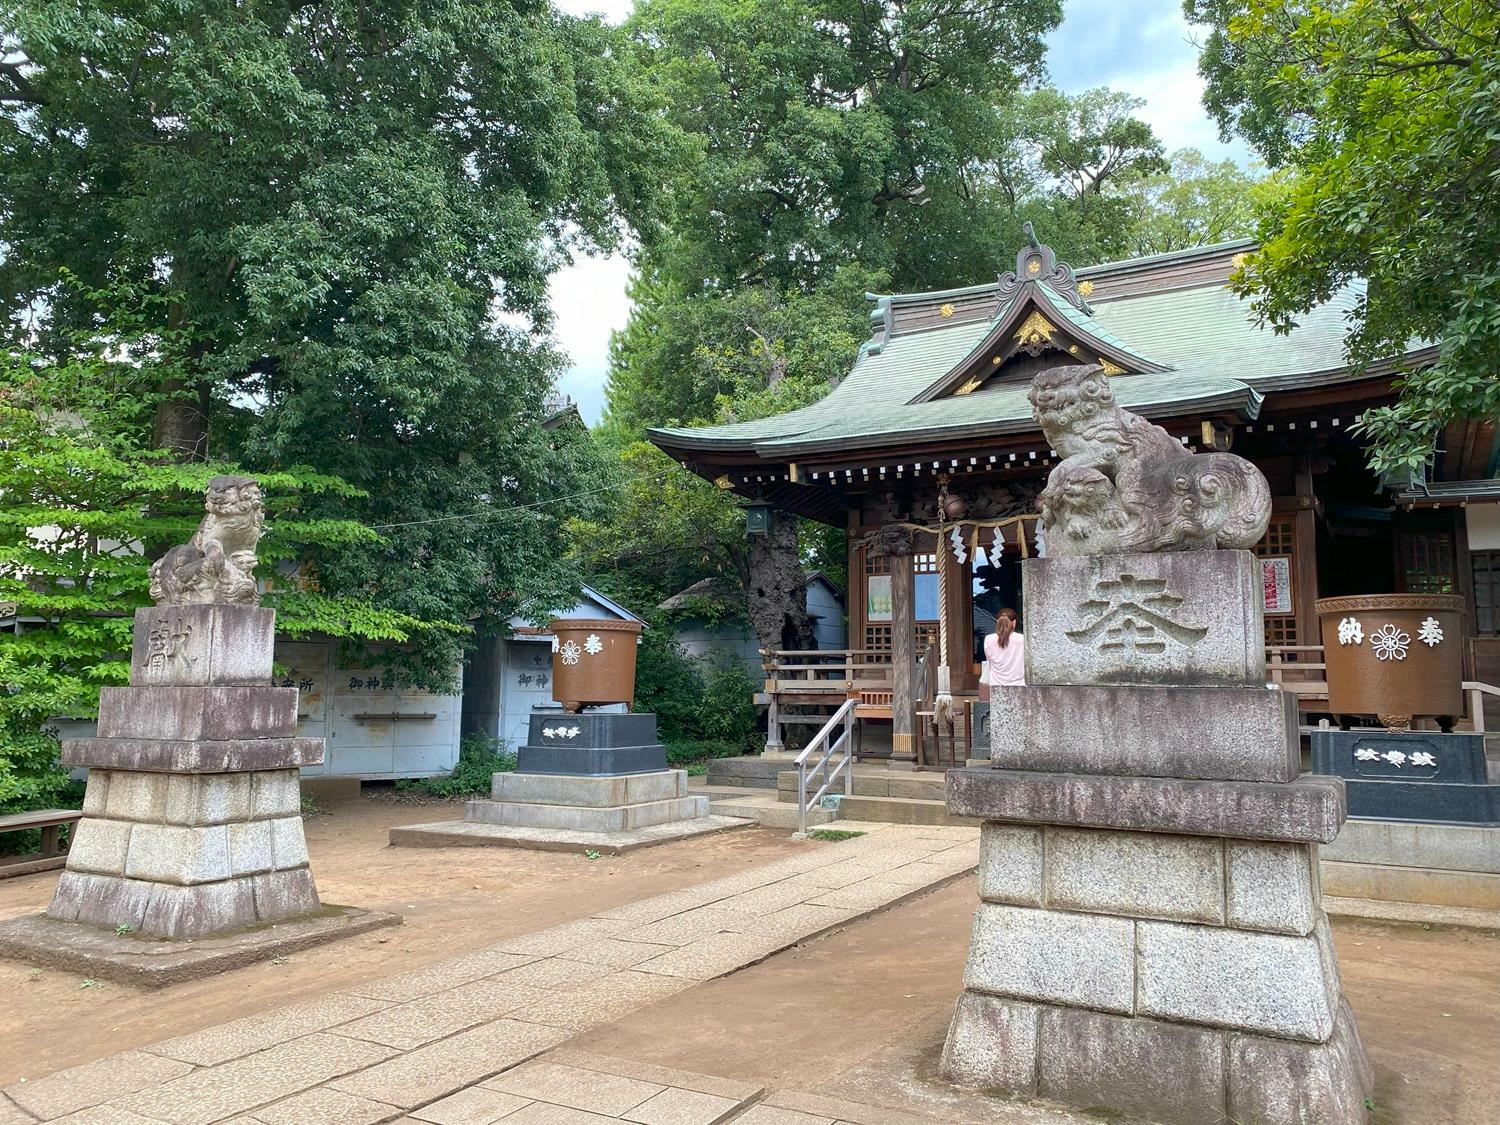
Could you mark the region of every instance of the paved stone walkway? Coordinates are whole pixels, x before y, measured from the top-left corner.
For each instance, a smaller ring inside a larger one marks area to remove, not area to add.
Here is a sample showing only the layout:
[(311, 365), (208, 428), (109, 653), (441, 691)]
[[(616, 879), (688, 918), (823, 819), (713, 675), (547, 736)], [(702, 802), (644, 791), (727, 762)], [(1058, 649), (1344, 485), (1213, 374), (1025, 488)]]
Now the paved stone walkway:
[(10, 1086), (0, 1096), (0, 1125), (27, 1125), (38, 1120), (83, 1125), (363, 1125), (392, 1121), (438, 1125), (582, 1125), (619, 1119), (647, 1125), (705, 1125), (730, 1119), (750, 1125), (822, 1125), (839, 1119), (757, 1100), (760, 1091), (720, 1080), (637, 1066), (557, 1054), (523, 1066), (574, 1036), (705, 980), (731, 973), (809, 938), (932, 889), (976, 866), (979, 834), (973, 827), (861, 825), (869, 834), (712, 882), (627, 905), (408, 972)]

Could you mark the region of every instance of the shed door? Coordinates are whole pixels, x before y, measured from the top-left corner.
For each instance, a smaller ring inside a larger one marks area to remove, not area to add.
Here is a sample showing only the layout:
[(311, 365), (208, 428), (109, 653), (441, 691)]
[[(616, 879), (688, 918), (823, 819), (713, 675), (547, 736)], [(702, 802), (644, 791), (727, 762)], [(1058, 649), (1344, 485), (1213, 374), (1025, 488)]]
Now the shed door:
[(505, 663), (502, 679), (501, 713), (499, 723), (500, 736), (510, 747), (515, 748), (525, 744), (531, 711), (535, 707), (553, 706), (551, 679), (552, 663), (550, 644), (544, 641), (528, 641), (508, 640), (505, 644)]

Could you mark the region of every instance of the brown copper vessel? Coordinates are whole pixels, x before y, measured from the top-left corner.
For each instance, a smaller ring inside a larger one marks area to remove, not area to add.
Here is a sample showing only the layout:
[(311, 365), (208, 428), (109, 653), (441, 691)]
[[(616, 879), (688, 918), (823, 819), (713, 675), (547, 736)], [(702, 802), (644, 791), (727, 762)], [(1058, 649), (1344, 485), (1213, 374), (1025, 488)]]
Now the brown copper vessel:
[(1445, 595), (1391, 594), (1326, 598), (1316, 602), (1324, 647), (1330, 711), (1336, 714), (1371, 714), (1392, 730), (1406, 729), (1416, 715), (1446, 720), (1462, 714), (1463, 597)]
[(637, 638), (642, 628), (641, 623), (607, 619), (553, 619), (550, 628), (556, 640), (552, 657), (553, 679), (553, 697), (571, 714), (587, 706), (621, 703), (634, 704)]

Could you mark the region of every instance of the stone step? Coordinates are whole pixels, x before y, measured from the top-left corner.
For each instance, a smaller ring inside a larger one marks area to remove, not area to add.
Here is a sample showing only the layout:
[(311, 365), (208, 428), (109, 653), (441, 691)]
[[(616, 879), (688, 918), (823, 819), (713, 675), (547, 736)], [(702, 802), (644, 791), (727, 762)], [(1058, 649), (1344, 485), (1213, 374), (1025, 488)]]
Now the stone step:
[(843, 798), (839, 805), (842, 819), (855, 821), (926, 825), (979, 825), (979, 820), (949, 814), (944, 801), (893, 797), (862, 797), (857, 795)]
[(708, 763), (707, 784), (711, 786), (740, 787), (775, 790), (777, 782), (777, 775), (786, 768), (787, 759), (756, 756), (737, 757), (713, 759)]
[[(796, 805), (779, 801), (773, 796), (768, 794), (764, 796), (734, 798), (722, 800), (712, 800), (709, 807), (711, 815), (738, 817), (753, 820), (765, 827), (796, 831), (799, 827)], [(808, 812), (808, 827), (824, 825), (839, 816), (835, 811), (821, 808), (811, 808)]]
[[(906, 799), (943, 801), (945, 796), (945, 774), (941, 772), (921, 772), (879, 769), (861, 769), (857, 766), (853, 775), (853, 795), (857, 797), (889, 797)], [(795, 803), (797, 799), (797, 774), (795, 770), (782, 772), (776, 780), (779, 800)], [(834, 782), (838, 790), (842, 782), (842, 776)]]
[(1500, 910), (1500, 874), (1482, 872), (1324, 860), (1320, 864), (1323, 890), (1327, 895), (1341, 898), (1455, 907), (1491, 911)]

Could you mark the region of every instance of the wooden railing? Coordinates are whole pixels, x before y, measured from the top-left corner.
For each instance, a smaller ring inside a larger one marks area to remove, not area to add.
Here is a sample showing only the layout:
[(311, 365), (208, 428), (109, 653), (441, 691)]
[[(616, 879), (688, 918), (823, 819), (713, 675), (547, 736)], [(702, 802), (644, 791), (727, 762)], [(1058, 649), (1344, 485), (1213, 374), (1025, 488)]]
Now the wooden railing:
[(1286, 646), (1266, 646), (1268, 682), (1296, 695), (1299, 700), (1326, 701), (1328, 697), (1323, 645), (1290, 645)]
[(767, 654), (767, 691), (788, 693), (849, 693), (861, 690), (890, 690), (892, 679), (891, 652), (876, 650), (777, 650)]

